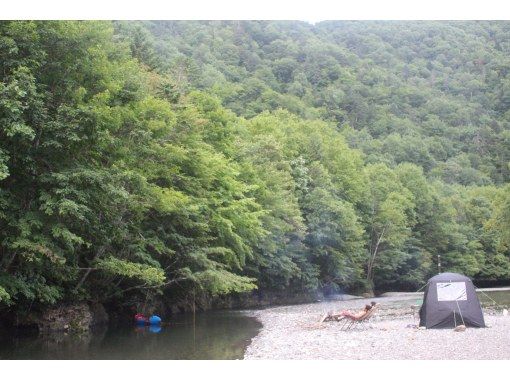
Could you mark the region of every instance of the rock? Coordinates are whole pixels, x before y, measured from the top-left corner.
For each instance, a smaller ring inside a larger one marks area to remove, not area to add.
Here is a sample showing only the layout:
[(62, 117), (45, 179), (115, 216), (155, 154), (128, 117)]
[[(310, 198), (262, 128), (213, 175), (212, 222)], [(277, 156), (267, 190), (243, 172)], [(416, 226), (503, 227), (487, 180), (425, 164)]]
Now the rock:
[(41, 332), (60, 331), (67, 330), (75, 332), (81, 332), (88, 331), (92, 322), (92, 314), (89, 307), (86, 303), (78, 303), (80, 304), (67, 305), (63, 305), (50, 309), (45, 310), (39, 318), (37, 318), (35, 322)]
[(103, 305), (99, 303), (91, 303), (89, 306), (90, 311), (92, 315), (92, 317), (91, 326), (95, 326), (108, 324), (109, 320), (109, 316), (106, 311)]
[(458, 332), (464, 332), (466, 330), (466, 326), (464, 325), (459, 325), (453, 329), (455, 330), (453, 331)]

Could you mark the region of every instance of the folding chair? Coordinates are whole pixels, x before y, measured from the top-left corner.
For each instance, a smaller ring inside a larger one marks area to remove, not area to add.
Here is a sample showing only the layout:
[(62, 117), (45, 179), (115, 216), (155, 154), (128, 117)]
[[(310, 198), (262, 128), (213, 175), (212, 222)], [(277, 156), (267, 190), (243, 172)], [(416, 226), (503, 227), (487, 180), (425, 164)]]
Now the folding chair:
[(366, 324), (375, 313), (378, 307), (378, 304), (376, 304), (365, 314), (359, 317), (357, 317), (346, 315), (344, 319), (345, 319), (345, 321), (341, 328), (342, 331), (346, 331), (359, 326), (365, 328)]

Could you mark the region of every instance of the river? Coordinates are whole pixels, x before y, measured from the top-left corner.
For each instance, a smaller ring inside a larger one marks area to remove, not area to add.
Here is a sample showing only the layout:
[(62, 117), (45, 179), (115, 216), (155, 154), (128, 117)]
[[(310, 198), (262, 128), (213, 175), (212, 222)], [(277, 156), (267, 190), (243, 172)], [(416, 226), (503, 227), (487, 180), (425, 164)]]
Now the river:
[[(477, 294), (482, 307), (483, 308), (490, 308), (495, 309), (510, 308), (510, 288), (502, 288), (500, 289), (477, 289)], [(417, 306), (421, 306), (423, 299), (423, 292), (418, 293), (385, 293), (391, 297), (380, 297), (381, 302), (387, 302), (394, 307), (407, 307), (412, 305)]]
[(173, 317), (168, 326), (157, 327), (113, 326), (97, 329), (91, 333), (79, 335), (56, 333), (41, 335), (24, 331), (0, 332), (0, 359), (107, 359), (111, 360), (122, 359), (242, 359), (245, 349), (253, 337), (257, 335), (261, 325), (256, 319), (238, 311), (227, 311), (221, 312), (212, 311), (191, 315)]

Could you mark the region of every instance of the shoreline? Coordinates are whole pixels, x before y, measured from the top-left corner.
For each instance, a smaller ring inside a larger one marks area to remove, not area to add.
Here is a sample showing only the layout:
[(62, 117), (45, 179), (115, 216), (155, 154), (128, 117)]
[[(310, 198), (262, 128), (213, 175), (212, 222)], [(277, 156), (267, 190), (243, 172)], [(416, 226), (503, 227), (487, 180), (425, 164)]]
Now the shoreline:
[[(412, 308), (408, 300), (397, 297), (377, 297), (377, 298), (322, 302), (307, 304), (272, 307), (260, 310), (249, 310), (249, 315), (256, 318), (263, 326), (245, 349), (244, 360), (297, 359), (321, 359), (332, 360), (352, 359), (361, 360), (382, 359), (386, 360), (411, 359), (510, 359), (510, 317), (492, 309), (484, 309), (484, 315), (487, 328), (469, 328), (464, 332), (456, 332), (451, 329), (436, 329), (424, 330), (418, 329), (417, 307)], [(359, 309), (372, 300), (381, 304), (377, 313), (364, 329), (358, 328), (347, 331), (341, 331), (342, 324), (337, 322), (318, 323), (320, 316), (330, 310)]]

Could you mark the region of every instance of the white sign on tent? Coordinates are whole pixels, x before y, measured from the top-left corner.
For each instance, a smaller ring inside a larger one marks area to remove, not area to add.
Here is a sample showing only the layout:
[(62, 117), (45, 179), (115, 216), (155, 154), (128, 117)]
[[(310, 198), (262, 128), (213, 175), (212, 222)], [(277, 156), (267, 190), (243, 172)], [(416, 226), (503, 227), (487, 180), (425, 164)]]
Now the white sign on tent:
[(467, 300), (466, 286), (465, 282), (450, 282), (446, 283), (437, 283), (437, 293), (438, 301), (463, 301)]

